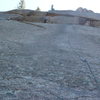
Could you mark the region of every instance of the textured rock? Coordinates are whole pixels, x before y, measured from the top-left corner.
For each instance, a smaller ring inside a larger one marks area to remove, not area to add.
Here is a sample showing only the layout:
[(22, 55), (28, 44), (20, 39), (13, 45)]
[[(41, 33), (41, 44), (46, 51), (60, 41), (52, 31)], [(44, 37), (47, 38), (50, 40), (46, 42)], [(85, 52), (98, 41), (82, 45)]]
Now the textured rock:
[(85, 8), (80, 7), (75, 10), (82, 13), (83, 12), (87, 12), (90, 13), (88, 12), (93, 13), (93, 11), (92, 10), (88, 10)]
[(99, 69), (100, 61), (100, 29), (86, 26), (75, 25), (59, 24), (54, 24), (32, 23), (23, 23), (15, 21), (0, 20), (0, 100), (99, 100), (100, 98), (100, 67)]

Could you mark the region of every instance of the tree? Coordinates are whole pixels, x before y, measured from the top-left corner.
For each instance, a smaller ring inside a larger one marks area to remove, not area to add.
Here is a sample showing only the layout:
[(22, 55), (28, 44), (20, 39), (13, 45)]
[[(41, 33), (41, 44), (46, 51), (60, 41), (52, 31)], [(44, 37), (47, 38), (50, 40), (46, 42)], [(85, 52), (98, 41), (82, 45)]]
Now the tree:
[(36, 11), (40, 11), (40, 9), (41, 8), (37, 7)]
[(24, 0), (20, 0), (18, 7), (18, 9), (25, 9), (25, 1)]
[(52, 3), (51, 7), (51, 11), (52, 11), (56, 10), (54, 9), (54, 5)]

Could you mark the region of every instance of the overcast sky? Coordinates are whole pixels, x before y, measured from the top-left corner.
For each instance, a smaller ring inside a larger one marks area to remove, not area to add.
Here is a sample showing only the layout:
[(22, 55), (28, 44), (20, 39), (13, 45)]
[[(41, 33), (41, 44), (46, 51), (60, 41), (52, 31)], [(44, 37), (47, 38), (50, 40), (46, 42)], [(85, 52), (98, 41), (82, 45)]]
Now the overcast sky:
[[(52, 4), (53, 4), (55, 9), (58, 10), (74, 10), (78, 8), (79, 7), (88, 8), (86, 9), (92, 10), (96, 12), (100, 13), (100, 0), (25, 0), (26, 5), (26, 9), (32, 9), (34, 10), (39, 6), (42, 11), (46, 11), (50, 10)], [(21, 0), (0, 0), (0, 11), (5, 11), (13, 9), (16, 9), (19, 1)]]

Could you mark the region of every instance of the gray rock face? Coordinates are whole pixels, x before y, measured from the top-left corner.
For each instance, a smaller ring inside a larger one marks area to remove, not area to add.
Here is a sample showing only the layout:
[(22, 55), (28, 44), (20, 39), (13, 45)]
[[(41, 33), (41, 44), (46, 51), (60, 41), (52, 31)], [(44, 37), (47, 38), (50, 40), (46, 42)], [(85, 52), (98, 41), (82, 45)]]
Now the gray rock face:
[[(50, 15), (55, 15), (53, 14), (58, 15), (55, 17), (58, 17), (59, 14), (60, 17), (63, 16), (60, 20), (59, 18), (60, 22), (59, 20), (60, 23), (62, 20), (63, 25), (64, 23), (69, 24), (70, 23), (71, 24), (86, 25), (96, 27), (100, 27), (100, 14), (99, 13), (95, 13), (90, 10), (88, 10), (84, 8), (79, 8), (75, 11), (63, 10), (57, 10), (49, 12), (52, 14)], [(57, 20), (56, 19), (58, 19), (53, 17), (50, 19), (55, 19), (54, 23), (55, 22), (59, 21)], [(64, 18), (66, 15), (66, 21), (64, 20), (65, 18)], [(73, 21), (74, 20), (76, 21)]]
[(77, 25), (57, 24), (52, 24), (32, 23), (28, 24), (22, 23), (15, 21), (0, 20), (0, 100), (99, 100), (100, 98), (100, 42), (100, 29), (98, 28), (89, 27)]
[(0, 20), (8, 20), (12, 18), (21, 17), (23, 17), (21, 15), (17, 14), (10, 14), (4, 13), (0, 13)]
[(80, 7), (75, 10), (78, 12), (82, 12), (80, 13), (84, 12), (93, 13), (93, 11), (91, 10), (89, 10), (85, 8)]
[(39, 11), (27, 10), (12, 10), (7, 12), (1, 13), (0, 14), (0, 19), (2, 20), (6, 20), (4, 19), (9, 20), (23, 21), (26, 22), (24, 21), (31, 22), (47, 23), (63, 24), (72, 24), (81, 25), (85, 25), (95, 27), (100, 27), (100, 14), (94, 13), (91, 11), (84, 8), (80, 8), (82, 7), (79, 8), (75, 11), (71, 11), (67, 10), (63, 11), (58, 10), (57, 12), (57, 10), (46, 12)]

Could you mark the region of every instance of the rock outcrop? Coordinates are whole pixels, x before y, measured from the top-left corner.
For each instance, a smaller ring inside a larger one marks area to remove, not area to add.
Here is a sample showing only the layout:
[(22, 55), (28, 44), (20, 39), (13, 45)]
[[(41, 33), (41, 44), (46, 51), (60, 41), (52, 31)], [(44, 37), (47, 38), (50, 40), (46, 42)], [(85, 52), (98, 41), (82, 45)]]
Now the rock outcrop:
[[(35, 22), (44, 23), (48, 23), (63, 24), (70, 24), (85, 25), (97, 27), (100, 27), (100, 14), (94, 13), (93, 11), (89, 10), (88, 10), (85, 8), (80, 7), (75, 11), (68, 11), (70, 10), (60, 11), (58, 10), (57, 12), (57, 10), (45, 12), (40, 11), (28, 10), (13, 10), (3, 13), (7, 15), (8, 13), (10, 16), (9, 19), (11, 20), (24, 21)], [(10, 17), (12, 16), (11, 15), (16, 15), (14, 16)]]
[(80, 13), (84, 12), (91, 13), (95, 13), (91, 10), (89, 10), (85, 8), (80, 7), (75, 10), (78, 12), (82, 12)]

